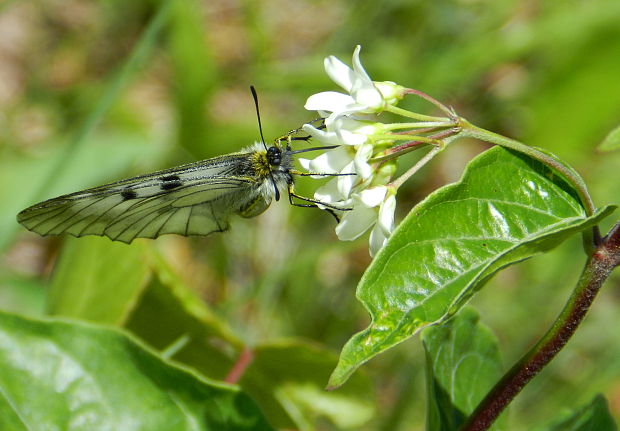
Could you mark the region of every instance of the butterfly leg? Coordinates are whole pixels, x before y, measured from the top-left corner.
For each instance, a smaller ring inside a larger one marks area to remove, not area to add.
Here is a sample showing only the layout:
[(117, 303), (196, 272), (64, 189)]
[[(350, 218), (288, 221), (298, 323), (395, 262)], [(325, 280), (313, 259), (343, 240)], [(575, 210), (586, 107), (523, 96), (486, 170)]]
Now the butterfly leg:
[[(279, 143), (286, 141), (290, 145), (292, 141), (308, 141), (313, 136), (309, 135), (299, 136), (293, 136), (303, 131), (304, 128), (300, 127), (289, 131), (275, 140)], [(322, 123), (316, 128), (320, 130), (325, 129), (324, 118), (318, 118), (304, 124), (313, 124), (318, 122)]]
[[(294, 206), (300, 207), (311, 208), (318, 208), (327, 212), (331, 214), (335, 218), (337, 222), (340, 222), (340, 218), (336, 211), (349, 211), (353, 208), (342, 208), (313, 199), (301, 196), (295, 193), (294, 188), (292, 184), (290, 184), (288, 190), (289, 199), (289, 203)], [(300, 200), (309, 203), (300, 203), (294, 202), (293, 198), (296, 198)]]
[(297, 170), (291, 169), (289, 172), (294, 175), (301, 176), (326, 176), (324, 177), (331, 176), (335, 177), (340, 176), (354, 176), (358, 174), (356, 173), (328, 173), (306, 172), (302, 172)]

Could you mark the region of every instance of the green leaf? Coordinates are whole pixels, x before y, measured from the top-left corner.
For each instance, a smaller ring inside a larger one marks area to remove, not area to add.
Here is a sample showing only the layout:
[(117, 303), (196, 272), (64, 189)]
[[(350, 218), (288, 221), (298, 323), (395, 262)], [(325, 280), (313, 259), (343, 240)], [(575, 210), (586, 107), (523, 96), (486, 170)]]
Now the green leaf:
[(162, 350), (174, 345), (178, 340), (184, 340), (183, 345), (177, 348), (175, 352), (168, 352), (176, 360), (194, 367), (208, 377), (220, 380), (225, 378), (244, 346), (242, 342), (231, 330), (224, 319), (213, 312), (196, 293), (191, 290), (168, 266), (160, 257), (153, 256), (152, 262), (154, 274), (138, 303), (127, 320), (126, 327), (155, 348)]
[(151, 272), (147, 262), (147, 245), (139, 241), (131, 245), (113, 242), (106, 238), (96, 237), (85, 237), (83, 238), (67, 238), (60, 258), (55, 269), (48, 299), (48, 313), (79, 318), (92, 321), (119, 325), (123, 323), (148, 283)]
[(238, 384), (257, 401), (273, 425), (279, 428), (296, 428), (302, 431), (314, 429), (310, 424), (320, 417), (328, 419), (340, 429), (359, 428), (374, 416), (374, 392), (370, 380), (364, 375), (355, 375), (346, 386), (337, 391), (329, 392), (324, 387), (330, 373), (337, 361), (337, 356), (324, 348), (299, 340), (283, 340), (262, 344), (253, 350), (254, 359)]
[(588, 217), (575, 192), (566, 182), (541, 163), (505, 149), (494, 147), (470, 162), (460, 182), (440, 188), (416, 206), (395, 231), (391, 239), (371, 263), (358, 285), (357, 296), (371, 314), (372, 322), (368, 328), (352, 337), (343, 348), (339, 363), (330, 379), (330, 387), (340, 386), (362, 364), (377, 354), (409, 338), (422, 328), (454, 313), (499, 269), (551, 249), (573, 234), (585, 230), (613, 211), (614, 207), (607, 207)]
[(84, 323), (54, 320), (38, 321), (0, 312), (0, 429), (18, 431), (50, 429), (147, 431), (192, 430), (272, 430), (258, 408), (248, 396), (234, 387), (209, 381), (187, 370), (169, 363), (127, 335), (119, 331)]
[(606, 152), (616, 151), (616, 150), (620, 149), (620, 125), (618, 127), (612, 130), (605, 138), (598, 148), (599, 151)]
[(156, 348), (163, 349), (174, 344), (176, 340), (182, 340), (183, 344), (173, 355), (175, 360), (191, 366), (207, 377), (223, 380), (228, 376), (242, 354), (250, 354), (251, 360), (247, 368), (243, 369), (239, 385), (256, 400), (271, 423), (278, 428), (311, 430), (317, 418), (326, 418), (342, 429), (358, 427), (370, 420), (374, 413), (374, 392), (370, 380), (364, 375), (354, 376), (346, 387), (336, 392), (328, 392), (324, 390), (325, 383), (337, 362), (337, 356), (332, 352), (308, 342), (299, 340), (287, 340), (266, 342), (248, 350), (229, 328), (223, 318), (219, 317), (160, 260), (153, 260), (155, 274), (126, 324), (130, 330)]
[(615, 422), (609, 411), (607, 403), (605, 399), (602, 395), (598, 395), (589, 403), (566, 417), (559, 419), (550, 425), (536, 429), (538, 431), (616, 431), (617, 427)]
[[(424, 330), (421, 335), (426, 354), (427, 384), (427, 431), (456, 431), (463, 423), (502, 375), (501, 363), (497, 340), (490, 330), (479, 322), (479, 315), (473, 308), (466, 307), (455, 316), (442, 325), (432, 326)], [(493, 429), (498, 429), (496, 424)]]

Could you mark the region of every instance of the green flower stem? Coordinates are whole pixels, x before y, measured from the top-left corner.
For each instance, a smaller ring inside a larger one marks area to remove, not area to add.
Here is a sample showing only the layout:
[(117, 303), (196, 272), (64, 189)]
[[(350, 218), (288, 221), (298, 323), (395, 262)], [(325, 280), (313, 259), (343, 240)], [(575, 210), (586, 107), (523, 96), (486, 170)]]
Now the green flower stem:
[(186, 346), (191, 341), (191, 337), (186, 333), (178, 338), (165, 348), (161, 352), (161, 356), (167, 359), (171, 359), (172, 357)]
[(593, 215), (596, 209), (591, 197), (588, 192), (585, 182), (581, 177), (573, 168), (559, 160), (551, 154), (546, 153), (539, 149), (531, 147), (517, 141), (475, 126), (461, 118), (459, 124), (462, 131), (460, 135), (463, 137), (470, 137), (478, 139), (520, 152), (540, 161), (562, 175), (568, 182), (574, 186), (586, 210), (588, 216)]
[(409, 111), (392, 105), (388, 105), (385, 109), (385, 111), (391, 112), (395, 114), (421, 121), (439, 122), (446, 123), (450, 123), (450, 118), (429, 116), (421, 114), (415, 113)]
[(375, 142), (380, 141), (400, 141), (411, 140), (431, 143), (435, 143), (438, 141), (430, 137), (421, 136), (413, 134), (373, 134), (372, 138)]
[(386, 150), (382, 156), (371, 158), (368, 163), (378, 163), (398, 158), (399, 157), (410, 152), (425, 148), (433, 144), (427, 142), (415, 141), (409, 141), (394, 147), (390, 148)]
[(600, 243), (589, 258), (575, 289), (564, 308), (552, 326), (536, 345), (512, 367), (481, 402), (459, 431), (480, 431), (487, 430), (503, 410), (530, 380), (548, 364), (566, 344), (584, 318), (601, 286), (615, 268), (620, 265), (620, 222), (618, 222)]
[(455, 123), (451, 121), (429, 122), (421, 122), (408, 122), (400, 123), (384, 124), (384, 129), (389, 131), (394, 130), (409, 128), (415, 129), (422, 128), (431, 128), (433, 129), (445, 127), (453, 127)]
[(453, 136), (459, 133), (461, 129), (455, 128), (451, 128), (426, 137), (421, 137), (424, 139), (417, 139), (420, 138), (411, 135), (403, 134), (410, 139), (413, 137), (416, 138), (403, 143), (399, 144), (387, 149), (382, 156), (371, 159), (370, 162), (373, 163), (381, 162), (396, 158), (413, 151), (432, 145), (438, 145), (440, 146), (445, 145), (445, 139), (451, 136)]
[[(431, 150), (426, 154), (413, 166), (398, 178), (391, 182), (388, 186), (398, 189), (403, 183), (416, 173), (426, 164), (433, 158), (447, 147), (449, 143), (456, 139), (460, 135), (455, 135), (446, 137), (442, 140), (433, 139), (433, 142), (436, 142)], [(402, 156), (402, 153), (398, 154)], [(417, 147), (412, 147), (415, 149)]]

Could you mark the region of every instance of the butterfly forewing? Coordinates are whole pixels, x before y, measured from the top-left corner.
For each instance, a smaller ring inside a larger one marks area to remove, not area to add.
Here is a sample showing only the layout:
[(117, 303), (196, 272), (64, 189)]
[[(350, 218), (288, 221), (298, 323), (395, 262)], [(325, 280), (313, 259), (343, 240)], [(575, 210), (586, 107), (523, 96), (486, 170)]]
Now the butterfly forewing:
[(129, 179), (48, 200), (24, 210), (18, 216), (18, 221), (30, 230), (43, 235), (53, 235), (68, 233), (75, 236), (98, 235), (129, 243), (135, 238), (155, 238), (161, 235), (172, 233), (183, 235), (205, 235), (217, 231), (223, 231), (228, 228), (230, 215), (239, 212), (258, 197), (257, 178), (233, 175), (232, 169), (239, 166), (239, 158), (248, 157), (243, 152), (232, 155), (206, 160), (175, 168)]

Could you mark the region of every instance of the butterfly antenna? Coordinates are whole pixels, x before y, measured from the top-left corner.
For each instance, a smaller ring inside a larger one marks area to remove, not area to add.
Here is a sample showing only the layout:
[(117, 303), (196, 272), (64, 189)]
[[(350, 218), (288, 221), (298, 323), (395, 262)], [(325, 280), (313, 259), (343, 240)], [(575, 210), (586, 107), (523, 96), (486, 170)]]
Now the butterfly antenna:
[[(257, 93), (254, 86), (252, 84), (250, 88), (255, 105), (258, 122), (260, 137), (266, 151), (268, 151), (267, 145), (266, 145), (262, 129), (261, 119), (260, 116), (258, 98)], [(280, 193), (278, 189), (272, 172), (270, 172), (271, 179), (274, 186), (275, 196), (276, 201), (279, 201), (280, 197)]]
[(260, 136), (263, 144), (266, 150), (267, 150), (267, 148), (264, 137), (262, 127), (259, 109), (259, 106), (257, 93), (255, 87), (251, 84), (250, 88), (255, 105), (259, 129)]

